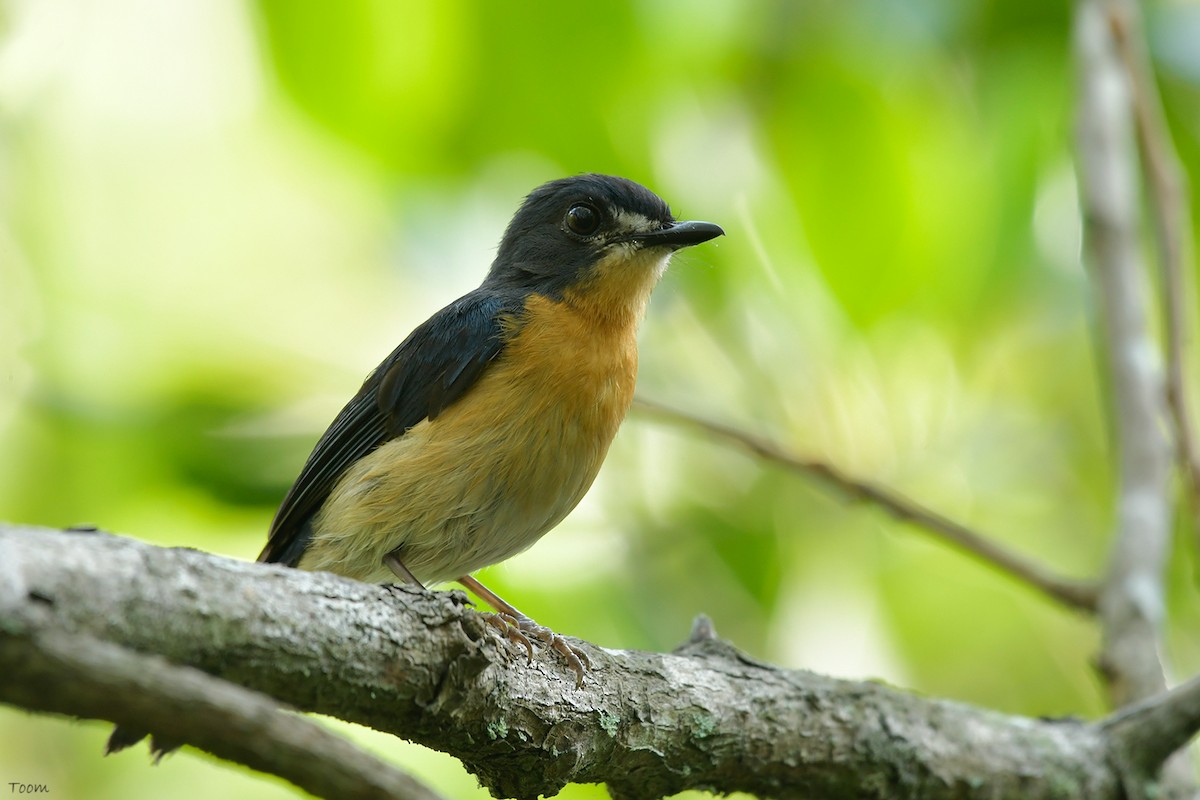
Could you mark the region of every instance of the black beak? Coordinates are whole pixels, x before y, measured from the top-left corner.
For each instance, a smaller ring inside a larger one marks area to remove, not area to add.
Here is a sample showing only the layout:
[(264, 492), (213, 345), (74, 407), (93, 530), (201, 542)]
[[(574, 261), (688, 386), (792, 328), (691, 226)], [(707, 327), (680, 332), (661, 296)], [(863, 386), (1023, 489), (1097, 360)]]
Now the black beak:
[(664, 246), (677, 249), (702, 243), (725, 234), (723, 228), (713, 223), (698, 221), (680, 221), (660, 230), (644, 233), (632, 234), (629, 239), (647, 246)]

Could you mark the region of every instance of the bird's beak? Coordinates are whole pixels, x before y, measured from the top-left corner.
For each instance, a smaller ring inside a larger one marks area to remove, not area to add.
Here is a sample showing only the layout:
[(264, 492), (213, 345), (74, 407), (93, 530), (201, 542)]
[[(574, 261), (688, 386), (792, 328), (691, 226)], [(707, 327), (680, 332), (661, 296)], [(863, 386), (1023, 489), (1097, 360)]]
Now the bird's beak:
[(630, 235), (629, 239), (640, 243), (646, 246), (664, 246), (677, 249), (702, 243), (725, 234), (723, 228), (713, 223), (698, 221), (680, 221), (660, 230)]

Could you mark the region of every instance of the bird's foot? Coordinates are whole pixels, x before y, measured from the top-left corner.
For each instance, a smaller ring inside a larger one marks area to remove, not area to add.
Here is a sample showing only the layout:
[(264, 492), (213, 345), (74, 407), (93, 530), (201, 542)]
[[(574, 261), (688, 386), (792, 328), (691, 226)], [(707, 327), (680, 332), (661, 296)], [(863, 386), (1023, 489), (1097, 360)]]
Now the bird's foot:
[(508, 641), (526, 649), (528, 664), (533, 662), (534, 650), (531, 639), (535, 639), (559, 654), (576, 675), (576, 688), (582, 687), (587, 672), (592, 666), (585, 652), (569, 643), (566, 639), (547, 627), (539, 624), (527, 616), (520, 614), (502, 612), (480, 612), (486, 622), (503, 634)]
[(504, 634), (507, 640), (525, 648), (529, 663), (533, 661), (533, 647), (531, 638), (543, 643), (559, 654), (576, 675), (576, 688), (582, 687), (586, 673), (591, 667), (590, 661), (584, 652), (570, 644), (552, 630), (535, 622), (470, 575), (464, 575), (457, 580), (496, 610), (495, 613), (481, 612), (484, 619), (493, 627)]

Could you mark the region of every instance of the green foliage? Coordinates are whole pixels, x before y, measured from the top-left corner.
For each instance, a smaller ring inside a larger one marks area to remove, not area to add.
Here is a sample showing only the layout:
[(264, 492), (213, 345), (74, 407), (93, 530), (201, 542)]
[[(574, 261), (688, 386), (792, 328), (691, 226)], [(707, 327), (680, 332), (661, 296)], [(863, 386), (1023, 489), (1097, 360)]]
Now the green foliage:
[[(1113, 510), (1105, 386), (1095, 365), (1089, 290), (1081, 263), (1073, 167), (1069, 5), (1037, 2), (630, 2), (595, 4), (262, 0), (257, 4), (161, 4), (144, 18), (108, 4), (45, 14), (32, 2), (9, 11), (0, 52), (0, 518), (56, 525), (90, 522), (144, 539), (254, 558), (275, 507), (317, 436), (373, 365), (418, 322), (482, 278), (507, 218), (527, 190), (555, 176), (593, 170), (625, 174), (661, 192), (681, 216), (721, 222), (729, 237), (681, 255), (657, 292), (642, 334), (642, 394), (763, 433), (791, 449), (900, 490), (1072, 575), (1102, 570)], [(695, 614), (709, 613), (720, 633), (761, 660), (899, 684), (1017, 713), (1095, 715), (1104, 708), (1088, 672), (1096, 631), (1028, 590), (880, 514), (704, 438), (635, 418), (626, 425), (591, 496), (554, 534), (481, 578), (545, 625), (613, 647), (674, 648)], [(0, 773), (70, 796), (138, 798), (192, 786), (195, 796), (289, 796), (289, 790), (183, 755), (152, 771), (138, 754), (100, 760), (103, 725), (72, 726), (0, 711)], [(1160, 79), (1187, 171), (1198, 175), (1196, 53), (1174, 49)], [(477, 791), (455, 761), (358, 730), (352, 734), (458, 797)], [(1200, 666), (1190, 563), (1177, 559), (1172, 576), (1172, 655), (1183, 673)], [(1150, 28), (1167, 32), (1186, 7), (1162, 6)], [(565, 797), (603, 796), (599, 787), (569, 787)]]

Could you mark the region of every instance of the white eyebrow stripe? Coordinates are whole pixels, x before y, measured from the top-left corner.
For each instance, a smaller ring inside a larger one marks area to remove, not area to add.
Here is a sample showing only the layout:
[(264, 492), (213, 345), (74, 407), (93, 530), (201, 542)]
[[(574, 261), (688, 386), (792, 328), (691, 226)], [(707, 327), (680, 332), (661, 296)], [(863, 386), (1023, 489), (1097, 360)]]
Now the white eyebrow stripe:
[(658, 222), (651, 220), (642, 214), (625, 210), (619, 210), (614, 214), (615, 227), (622, 232), (642, 232), (656, 229), (660, 226)]

